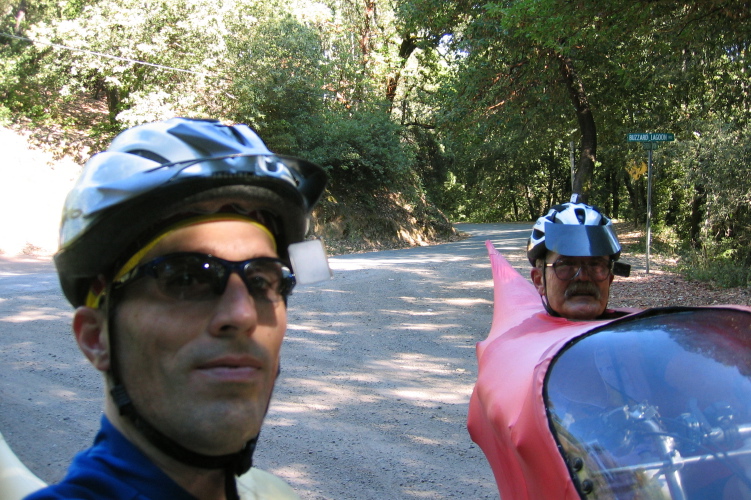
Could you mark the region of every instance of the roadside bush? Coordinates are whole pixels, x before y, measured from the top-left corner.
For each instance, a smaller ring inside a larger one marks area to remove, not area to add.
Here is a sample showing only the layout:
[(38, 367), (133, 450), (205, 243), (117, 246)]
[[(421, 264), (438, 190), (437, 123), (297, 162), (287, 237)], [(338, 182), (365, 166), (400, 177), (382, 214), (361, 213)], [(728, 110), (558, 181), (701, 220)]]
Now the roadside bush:
[(0, 126), (7, 126), (12, 123), (13, 113), (6, 107), (0, 104)]
[(318, 163), (329, 171), (332, 181), (332, 188), (340, 192), (352, 189), (366, 193), (372, 193), (381, 188), (388, 187), (395, 191), (399, 191), (411, 183), (412, 167), (414, 163), (414, 154), (410, 147), (401, 139), (401, 127), (390, 120), (389, 116), (380, 109), (356, 111), (342, 110), (329, 111), (309, 120), (305, 127), (299, 127), (303, 133), (298, 135), (300, 148), (296, 153)]
[(738, 259), (738, 252), (733, 249), (722, 248), (718, 245), (713, 247), (707, 244), (702, 251), (687, 251), (683, 253), (678, 265), (679, 272), (686, 278), (691, 280), (712, 282), (718, 286), (725, 288), (751, 286), (751, 269)]

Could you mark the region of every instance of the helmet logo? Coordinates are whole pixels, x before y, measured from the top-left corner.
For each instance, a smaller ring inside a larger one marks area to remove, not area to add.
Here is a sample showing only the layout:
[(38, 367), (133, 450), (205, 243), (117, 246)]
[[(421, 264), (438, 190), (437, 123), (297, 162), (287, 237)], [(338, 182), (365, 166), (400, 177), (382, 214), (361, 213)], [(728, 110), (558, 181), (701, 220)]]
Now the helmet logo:
[(70, 210), (65, 212), (63, 219), (66, 220), (76, 219), (82, 216), (83, 214), (82, 210), (78, 209), (72, 209)]

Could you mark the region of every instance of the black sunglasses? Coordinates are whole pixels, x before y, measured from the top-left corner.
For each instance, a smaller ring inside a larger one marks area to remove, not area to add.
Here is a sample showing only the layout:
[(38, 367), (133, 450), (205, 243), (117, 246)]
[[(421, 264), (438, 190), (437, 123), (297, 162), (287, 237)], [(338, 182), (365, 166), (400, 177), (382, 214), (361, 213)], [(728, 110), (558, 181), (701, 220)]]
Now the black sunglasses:
[(188, 252), (181, 252), (163, 255), (135, 268), (113, 283), (114, 289), (120, 288), (146, 276), (154, 278), (161, 293), (173, 299), (192, 301), (202, 301), (215, 299), (224, 293), (230, 276), (235, 271), (243, 281), (250, 295), (257, 302), (277, 302), (286, 298), (292, 291), (296, 283), (294, 275), (280, 259), (269, 257), (261, 257), (240, 261), (229, 261), (207, 254)]

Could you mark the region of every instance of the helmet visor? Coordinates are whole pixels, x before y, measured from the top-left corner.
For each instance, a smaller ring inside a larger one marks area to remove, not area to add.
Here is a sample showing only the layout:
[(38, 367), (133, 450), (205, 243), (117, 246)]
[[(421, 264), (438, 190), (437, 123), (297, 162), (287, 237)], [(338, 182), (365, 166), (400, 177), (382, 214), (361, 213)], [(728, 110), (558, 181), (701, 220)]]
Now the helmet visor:
[(561, 255), (572, 256), (609, 256), (619, 253), (621, 248), (612, 225), (576, 225), (545, 222), (545, 245), (548, 250), (556, 252)]

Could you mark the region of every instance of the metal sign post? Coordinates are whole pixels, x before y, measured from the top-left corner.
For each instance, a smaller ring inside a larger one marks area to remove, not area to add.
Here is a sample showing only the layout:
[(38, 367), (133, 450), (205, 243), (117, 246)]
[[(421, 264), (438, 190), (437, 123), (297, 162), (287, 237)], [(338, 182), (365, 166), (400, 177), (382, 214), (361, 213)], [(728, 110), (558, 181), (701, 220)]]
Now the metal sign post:
[(653, 171), (652, 169), (653, 145), (656, 146), (656, 143), (643, 143), (644, 148), (648, 151), (647, 190), (647, 204), (646, 227), (646, 274), (649, 274), (650, 270), (650, 259), (651, 237), (651, 205), (652, 179)]
[(647, 204), (646, 227), (646, 274), (649, 274), (650, 270), (651, 225), (651, 205), (652, 183), (653, 174), (652, 165), (653, 151), (658, 149), (658, 142), (674, 140), (674, 134), (670, 133), (631, 133), (627, 135), (628, 142), (639, 142), (643, 143), (644, 150), (648, 152), (647, 187)]

